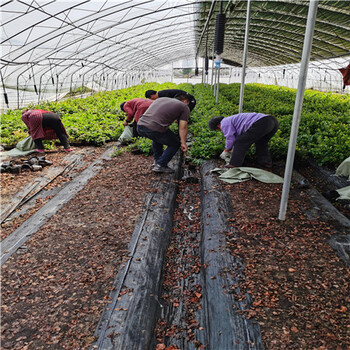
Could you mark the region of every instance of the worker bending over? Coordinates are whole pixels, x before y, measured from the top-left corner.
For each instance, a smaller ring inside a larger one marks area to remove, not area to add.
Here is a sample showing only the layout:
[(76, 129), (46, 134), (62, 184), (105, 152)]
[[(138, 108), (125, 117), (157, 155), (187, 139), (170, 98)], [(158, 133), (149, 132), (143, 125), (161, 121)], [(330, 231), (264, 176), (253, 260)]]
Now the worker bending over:
[(211, 130), (221, 130), (226, 140), (225, 145), (225, 149), (221, 155), (221, 158), (230, 158), (229, 163), (226, 167), (238, 167), (242, 166), (246, 154), (253, 143), (256, 145), (256, 156), (258, 164), (265, 167), (272, 167), (272, 159), (269, 150), (268, 143), (269, 141), (277, 131), (279, 126), (277, 119), (272, 116), (260, 113), (252, 113), (241, 113), (226, 117), (220, 116), (211, 118), (208, 125)]
[[(152, 143), (153, 154), (155, 162), (152, 170), (156, 172), (174, 172), (174, 170), (167, 166), (180, 147), (183, 152), (186, 152), (188, 148), (186, 141), (188, 130), (188, 122), (190, 111), (188, 107), (189, 101), (188, 93), (176, 95), (174, 99), (167, 97), (156, 99), (139, 120), (137, 127), (138, 135), (151, 139)], [(179, 135), (180, 139), (168, 128), (176, 120), (179, 124)], [(168, 147), (163, 152), (164, 144)]]
[(133, 133), (133, 137), (135, 137), (139, 136), (137, 132), (137, 124), (140, 118), (143, 114), (153, 102), (153, 100), (146, 99), (142, 98), (135, 98), (128, 101), (124, 102), (120, 105), (120, 109), (124, 112), (126, 113), (127, 117), (125, 121), (123, 123), (124, 126), (126, 126), (131, 123), (132, 123)]

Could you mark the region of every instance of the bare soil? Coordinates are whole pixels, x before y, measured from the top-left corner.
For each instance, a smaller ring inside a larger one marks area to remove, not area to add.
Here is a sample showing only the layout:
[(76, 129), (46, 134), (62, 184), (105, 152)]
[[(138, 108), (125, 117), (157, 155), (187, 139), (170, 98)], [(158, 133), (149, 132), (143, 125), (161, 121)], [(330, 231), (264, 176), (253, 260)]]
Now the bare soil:
[[(151, 168), (152, 159), (125, 153), (120, 156), (105, 162), (103, 169), (78, 194), (43, 226), (31, 239), (26, 242), (25, 247), (12, 256), (2, 267), (2, 349), (87, 349), (94, 340), (94, 332), (104, 307), (107, 302), (114, 278), (121, 263), (127, 259), (127, 247), (137, 217), (142, 210), (144, 195), (151, 190), (154, 175)], [(8, 195), (10, 190), (17, 187), (9, 185), (15, 181), (20, 186), (23, 176), (5, 176), (1, 179), (6, 184), (4, 194)], [(47, 159), (59, 161), (60, 155), (47, 155)], [(27, 217), (23, 217), (12, 227), (15, 228)], [(62, 185), (63, 178), (56, 181), (56, 186)], [(97, 149), (95, 156), (103, 150)], [(38, 177), (38, 173), (29, 175)], [(6, 226), (5, 231), (11, 230)]]
[(350, 349), (350, 297), (349, 290), (350, 276), (349, 269), (330, 246), (327, 241), (333, 235), (343, 231), (331, 220), (324, 220), (311, 216), (312, 208), (308, 197), (297, 185), (293, 185), (288, 206), (288, 213), (285, 222), (277, 219), (282, 186), (249, 181), (231, 186), (224, 186), (231, 196), (234, 209), (230, 224), (237, 233), (226, 236), (230, 252), (244, 260), (246, 280), (241, 283), (241, 292), (236, 298), (244, 298), (245, 293), (252, 294), (254, 301), (252, 307), (244, 311), (247, 317), (257, 319), (261, 327), (263, 341), (266, 349)]
[[(137, 217), (143, 210), (145, 193), (156, 190), (152, 186), (158, 176), (151, 171), (152, 157), (122, 152), (120, 156), (104, 161), (103, 169), (67, 204), (58, 212), (15, 254), (2, 267), (2, 307), (1, 328), (2, 349), (87, 349), (96, 340), (94, 334), (103, 309), (109, 302), (109, 296), (118, 268), (129, 259), (127, 248)], [(231, 254), (244, 258), (246, 278), (240, 282), (241, 293), (234, 296), (241, 300), (248, 293), (253, 297), (253, 305), (242, 313), (248, 318), (254, 318), (260, 325), (265, 349), (295, 349), (342, 350), (350, 349), (350, 320), (349, 269), (326, 241), (341, 230), (332, 220), (327, 221), (310, 215), (312, 208), (306, 192), (296, 184), (292, 186), (287, 219), (282, 222), (277, 219), (282, 185), (264, 184), (257, 181), (248, 181), (233, 185), (221, 183), (221, 191), (227, 191), (232, 200), (233, 209), (229, 222), (231, 229), (227, 233), (227, 249)], [(202, 327), (194, 318), (194, 311), (201, 307), (201, 286), (191, 278), (201, 267), (199, 263), (198, 239), (200, 206), (199, 195), (200, 184), (190, 184), (180, 181), (180, 192), (174, 220), (173, 240), (169, 248), (163, 279), (163, 302), (169, 304), (169, 310), (177, 308), (179, 304), (185, 305), (187, 318), (179, 324), (168, 325), (160, 319), (156, 326), (157, 349), (178, 349), (167, 343), (167, 338), (185, 337), (194, 341), (193, 330)], [(25, 173), (16, 175), (6, 174), (1, 175), (2, 197), (5, 203), (39, 173)], [(8, 236), (46, 202), (41, 200), (33, 204), (32, 210), (2, 225), (2, 238)], [(86, 149), (86, 166), (102, 154), (105, 149)], [(63, 152), (47, 153), (47, 159), (57, 164), (67, 155)], [(53, 187), (62, 186), (71, 179), (68, 174), (63, 174), (49, 185)], [(177, 274), (176, 264), (186, 265), (186, 276)], [(191, 283), (181, 288), (181, 283), (186, 277)], [(189, 205), (194, 209), (191, 213), (183, 213)], [(196, 344), (200, 348), (205, 349), (205, 344)], [(234, 292), (238, 286), (230, 286)], [(277, 174), (279, 169), (271, 169)]]

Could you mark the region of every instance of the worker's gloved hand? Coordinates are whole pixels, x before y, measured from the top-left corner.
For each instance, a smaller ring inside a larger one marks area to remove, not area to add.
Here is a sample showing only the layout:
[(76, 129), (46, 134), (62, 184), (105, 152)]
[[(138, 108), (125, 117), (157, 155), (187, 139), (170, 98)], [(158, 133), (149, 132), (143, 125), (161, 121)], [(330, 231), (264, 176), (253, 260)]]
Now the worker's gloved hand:
[(232, 152), (230, 151), (228, 151), (228, 152), (224, 150), (220, 155), (220, 158), (224, 160), (229, 160), (231, 156)]

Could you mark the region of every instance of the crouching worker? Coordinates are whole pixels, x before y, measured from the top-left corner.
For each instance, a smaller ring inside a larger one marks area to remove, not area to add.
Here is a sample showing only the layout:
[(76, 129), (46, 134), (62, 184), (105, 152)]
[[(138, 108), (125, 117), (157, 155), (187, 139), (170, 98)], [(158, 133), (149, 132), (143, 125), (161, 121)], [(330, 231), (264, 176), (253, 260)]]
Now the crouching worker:
[(135, 98), (125, 102), (124, 102), (120, 105), (120, 109), (124, 112), (126, 113), (127, 117), (125, 121), (123, 123), (124, 126), (126, 126), (134, 120), (134, 121), (131, 126), (132, 126), (133, 130), (133, 137), (135, 137), (139, 136), (137, 130), (137, 124), (140, 118), (152, 103), (154, 101), (152, 100), (141, 98)]
[[(139, 120), (137, 127), (138, 135), (151, 139), (152, 143), (153, 154), (155, 162), (152, 170), (156, 172), (165, 172), (170, 173), (175, 171), (167, 166), (180, 147), (183, 152), (186, 152), (188, 148), (186, 141), (188, 130), (188, 122), (190, 111), (188, 106), (189, 102), (188, 94), (180, 94), (173, 98), (167, 97), (156, 99)], [(178, 121), (179, 125), (179, 135), (180, 139), (168, 128), (174, 121)], [(168, 147), (163, 151), (164, 145)]]
[(31, 136), (35, 144), (36, 149), (34, 150), (37, 152), (43, 153), (44, 149), (42, 141), (45, 140), (59, 139), (64, 148), (66, 152), (72, 152), (68, 139), (68, 135), (60, 118), (56, 113), (51, 112), (43, 110), (35, 109), (31, 109), (23, 111), (21, 119), (27, 126), (29, 135)]
[(232, 168), (242, 166), (246, 154), (253, 143), (256, 145), (256, 156), (258, 164), (265, 167), (272, 167), (272, 159), (269, 150), (268, 143), (269, 141), (277, 131), (279, 126), (277, 119), (274, 117), (269, 115), (258, 113), (240, 113), (227, 117), (218, 116), (210, 119), (209, 124), (209, 128), (212, 130), (221, 130), (226, 140), (225, 149), (221, 156), (223, 159), (226, 152), (228, 158), (230, 158), (229, 163), (226, 167)]

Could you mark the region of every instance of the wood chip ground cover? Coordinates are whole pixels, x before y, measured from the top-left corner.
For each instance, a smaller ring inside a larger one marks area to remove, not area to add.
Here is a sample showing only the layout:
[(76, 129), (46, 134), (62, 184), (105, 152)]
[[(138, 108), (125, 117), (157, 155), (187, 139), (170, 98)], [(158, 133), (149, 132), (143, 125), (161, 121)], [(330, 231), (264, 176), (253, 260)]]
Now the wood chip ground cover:
[(26, 248), (11, 257), (2, 268), (2, 348), (10, 349), (87, 349), (94, 340), (93, 335), (104, 307), (108, 300), (108, 296), (119, 265), (127, 259), (127, 248), (137, 216), (142, 209), (144, 195), (151, 191), (154, 175), (151, 171), (151, 159), (130, 154), (124, 154), (105, 163), (103, 170), (90, 180), (89, 184), (71, 201), (49, 220), (45, 226), (26, 243)]
[(202, 287), (198, 277), (201, 267), (200, 247), (201, 231), (201, 222), (200, 217), (201, 213), (199, 173), (191, 178), (194, 183), (183, 181), (179, 181), (179, 194), (177, 198), (177, 208), (174, 215), (173, 230), (173, 235), (168, 251), (164, 268), (161, 300), (163, 317), (159, 319), (155, 329), (157, 341), (156, 349), (186, 349), (192, 345), (199, 349), (205, 347), (198, 338), (198, 332), (200, 333), (203, 328), (196, 316), (196, 312), (202, 308)]
[[(2, 349), (87, 349), (96, 340), (93, 336), (101, 314), (106, 304), (118, 267), (128, 259), (127, 246), (137, 218), (143, 207), (144, 194), (155, 190), (151, 187), (157, 176), (151, 170), (152, 157), (125, 153), (104, 163), (103, 169), (67, 204), (14, 255), (2, 267)], [(306, 194), (297, 186), (293, 186), (289, 203), (287, 221), (281, 222), (277, 219), (282, 186), (249, 181), (234, 185), (220, 184), (221, 190), (229, 193), (234, 208), (229, 219), (230, 229), (227, 234), (227, 249), (234, 255), (244, 259), (246, 277), (240, 284), (241, 293), (234, 297), (244, 301), (247, 292), (253, 297), (253, 306), (242, 313), (248, 318), (254, 318), (260, 323), (265, 349), (349, 349), (350, 335), (349, 308), (349, 270), (327, 243), (327, 239), (338, 231), (332, 222), (323, 221), (309, 215), (310, 204)], [(177, 209), (174, 216), (173, 240), (170, 245), (164, 270), (162, 301), (170, 314), (174, 309), (181, 322), (169, 323), (161, 319), (155, 328), (156, 349), (176, 349), (175, 340), (182, 344), (189, 343), (205, 349), (196, 336), (202, 329), (196, 318), (196, 312), (201, 306), (201, 287), (195, 277), (200, 268), (198, 242), (200, 204), (198, 194), (200, 185), (181, 182)], [(1, 179), (15, 188), (21, 177), (11, 176)], [(10, 233), (12, 229), (5, 225), (4, 232)], [(237, 290), (237, 286), (231, 286), (232, 291)], [(17, 225), (26, 218), (22, 217)], [(179, 309), (185, 310), (181, 315)]]
[(242, 293), (236, 298), (245, 298), (245, 293), (251, 294), (254, 300), (253, 307), (245, 311), (246, 317), (253, 317), (260, 322), (265, 349), (350, 349), (350, 320), (349, 316), (350, 300), (349, 288), (350, 278), (349, 270), (345, 263), (339, 259), (326, 241), (339, 231), (332, 223), (308, 216), (310, 209), (309, 198), (295, 186), (291, 188), (287, 219), (281, 222), (277, 219), (282, 185), (266, 184), (255, 181), (249, 181), (240, 184), (222, 186), (230, 194), (234, 208), (230, 223), (236, 234), (227, 236), (228, 248), (233, 255), (244, 258), (246, 280), (241, 283)]
[[(26, 211), (21, 212), (20, 207), (17, 209), (18, 214), (10, 220), (5, 220), (1, 226), (1, 241), (5, 238), (53, 197), (49, 194), (51, 189), (59, 189), (72, 179), (72, 172), (81, 172), (93, 161), (99, 158), (105, 149), (106, 148), (84, 147), (80, 149), (75, 147), (75, 153), (81, 153), (83, 158), (81, 164), (78, 168), (72, 168), (71, 172), (65, 170), (61, 175), (56, 178), (43, 189), (42, 193), (48, 193), (48, 196), (38, 196)], [(4, 173), (1, 174), (1, 204), (2, 210), (11, 203), (11, 201), (16, 194), (23, 188), (42, 176), (46, 176), (47, 172), (51, 167), (60, 166), (66, 167), (70, 164), (67, 159), (67, 153), (61, 150), (56, 151), (49, 151), (45, 153), (45, 159), (52, 162), (51, 166), (44, 167), (42, 171), (34, 172), (27, 170), (18, 174)], [(14, 163), (23, 164), (23, 160), (28, 160), (33, 157), (38, 156), (37, 154), (32, 154), (24, 157), (14, 159)], [(29, 192), (28, 197), (32, 194)]]

